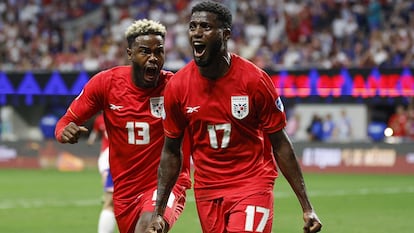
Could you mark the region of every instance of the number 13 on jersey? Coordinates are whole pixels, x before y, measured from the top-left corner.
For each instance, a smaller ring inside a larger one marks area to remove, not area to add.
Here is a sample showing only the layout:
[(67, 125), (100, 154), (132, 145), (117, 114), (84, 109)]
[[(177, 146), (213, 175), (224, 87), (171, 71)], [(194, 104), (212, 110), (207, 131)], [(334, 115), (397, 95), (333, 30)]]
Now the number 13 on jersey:
[(128, 144), (138, 145), (142, 145), (147, 144), (150, 142), (150, 134), (149, 129), (150, 131), (149, 124), (146, 122), (134, 122), (130, 121), (126, 123), (126, 127), (128, 132)]

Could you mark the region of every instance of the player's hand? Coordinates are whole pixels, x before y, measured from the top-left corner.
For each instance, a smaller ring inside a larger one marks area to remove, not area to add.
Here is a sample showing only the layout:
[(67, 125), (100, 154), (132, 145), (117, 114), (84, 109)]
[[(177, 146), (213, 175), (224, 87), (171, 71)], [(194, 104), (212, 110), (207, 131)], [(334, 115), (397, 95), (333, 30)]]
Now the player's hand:
[(166, 233), (166, 223), (162, 216), (158, 215), (155, 217), (153, 217), (152, 221), (151, 221), (147, 230), (146, 233)]
[(88, 131), (88, 129), (87, 128), (83, 126), (79, 126), (74, 123), (75, 122), (70, 122), (64, 129), (62, 132), (61, 137), (62, 142), (64, 143), (68, 143), (72, 144), (77, 143), (82, 133), (87, 133)]
[(322, 224), (315, 212), (311, 211), (307, 212), (305, 212), (303, 213), (303, 217), (305, 224), (303, 228), (304, 232), (305, 233), (313, 233), (318, 232), (321, 230), (322, 226)]

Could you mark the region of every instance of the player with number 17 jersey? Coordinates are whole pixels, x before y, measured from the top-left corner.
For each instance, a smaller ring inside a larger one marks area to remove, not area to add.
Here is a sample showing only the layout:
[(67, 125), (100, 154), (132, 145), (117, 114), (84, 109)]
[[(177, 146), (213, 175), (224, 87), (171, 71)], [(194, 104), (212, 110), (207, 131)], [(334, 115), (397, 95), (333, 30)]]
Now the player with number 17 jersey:
[(231, 54), (231, 67), (225, 76), (212, 80), (201, 76), (196, 65), (193, 61), (176, 73), (167, 85), (165, 91), (165, 111), (166, 117), (163, 122), (166, 136), (176, 138), (183, 133), (183, 129), (188, 128), (192, 143), (192, 155), (194, 162), (194, 190), (198, 200), (210, 200), (233, 195), (238, 192), (242, 193), (255, 192), (259, 189), (266, 190), (272, 190), (277, 173), (276, 164), (269, 145), (265, 146), (268, 141), (265, 134), (275, 132), (285, 127), (286, 119), (279, 97), (269, 76), (246, 60), (235, 54)]

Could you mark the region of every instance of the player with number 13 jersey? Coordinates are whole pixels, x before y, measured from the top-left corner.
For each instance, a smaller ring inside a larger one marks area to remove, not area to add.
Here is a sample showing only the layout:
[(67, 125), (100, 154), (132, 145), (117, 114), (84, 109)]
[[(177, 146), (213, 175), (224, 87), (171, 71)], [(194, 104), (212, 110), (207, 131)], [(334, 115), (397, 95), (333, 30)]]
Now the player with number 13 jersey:
[[(131, 66), (119, 66), (99, 72), (88, 81), (79, 95), (71, 104), (66, 113), (58, 122), (55, 133), (57, 140), (63, 143), (76, 143), (81, 132), (87, 132), (86, 128), (80, 125), (100, 111), (103, 112), (109, 143), (109, 157), (110, 171), (113, 178), (114, 188), (113, 198), (115, 215), (120, 233), (144, 232), (155, 205), (157, 182), (157, 173), (164, 137), (162, 121), (164, 98), (164, 88), (174, 73), (162, 70), (164, 59), (164, 51), (165, 27), (156, 22), (144, 19), (136, 21), (126, 30), (126, 37), (129, 45), (127, 51)], [(181, 170), (177, 184), (170, 196), (171, 200), (167, 206), (169, 211), (163, 216), (171, 228), (184, 208), (185, 198), (185, 190), (191, 187), (189, 168), (189, 157)]]

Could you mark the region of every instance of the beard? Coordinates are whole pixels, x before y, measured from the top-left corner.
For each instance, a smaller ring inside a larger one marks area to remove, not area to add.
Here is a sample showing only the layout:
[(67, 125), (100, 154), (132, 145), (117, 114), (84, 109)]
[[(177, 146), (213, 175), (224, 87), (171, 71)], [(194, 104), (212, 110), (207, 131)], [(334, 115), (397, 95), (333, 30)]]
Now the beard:
[(139, 65), (135, 62), (132, 62), (132, 67), (135, 74), (143, 75), (144, 71), (143, 67)]
[(206, 67), (210, 65), (217, 59), (218, 59), (220, 52), (223, 46), (223, 44), (221, 40), (217, 40), (210, 45), (211, 46), (206, 47), (206, 51), (204, 55), (200, 57), (195, 57), (194, 55), (194, 60), (197, 66), (202, 67)]
[(132, 73), (133, 76), (132, 79), (135, 85), (142, 88), (151, 88), (157, 86), (159, 76), (159, 74), (157, 75), (158, 77), (155, 77), (155, 75), (152, 75), (154, 77), (148, 76), (149, 75), (145, 72), (145, 68), (133, 62), (132, 65), (133, 70)]

